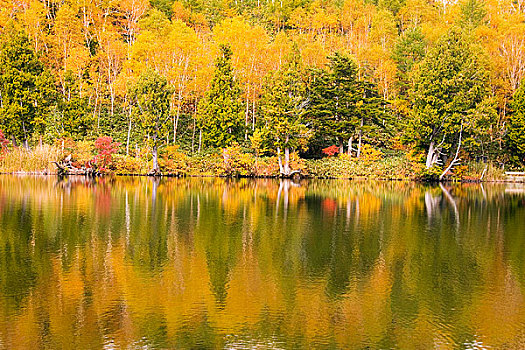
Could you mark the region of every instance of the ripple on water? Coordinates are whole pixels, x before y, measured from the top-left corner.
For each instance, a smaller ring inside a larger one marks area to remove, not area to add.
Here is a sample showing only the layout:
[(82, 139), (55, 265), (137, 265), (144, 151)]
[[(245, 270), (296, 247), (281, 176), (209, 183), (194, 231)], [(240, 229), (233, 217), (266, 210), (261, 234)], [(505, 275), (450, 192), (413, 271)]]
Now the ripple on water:
[(499, 186), (430, 186), (401, 182), (304, 181), (295, 185), (285, 180), (258, 180), (118, 178), (112, 181), (69, 179), (66, 184), (54, 179), (0, 177), (0, 348), (80, 348), (183, 349), (206, 348), (247, 349), (421, 349), (444, 348), (483, 349), (525, 349), (525, 310), (523, 262), (525, 258), (525, 208), (522, 193), (507, 193)]

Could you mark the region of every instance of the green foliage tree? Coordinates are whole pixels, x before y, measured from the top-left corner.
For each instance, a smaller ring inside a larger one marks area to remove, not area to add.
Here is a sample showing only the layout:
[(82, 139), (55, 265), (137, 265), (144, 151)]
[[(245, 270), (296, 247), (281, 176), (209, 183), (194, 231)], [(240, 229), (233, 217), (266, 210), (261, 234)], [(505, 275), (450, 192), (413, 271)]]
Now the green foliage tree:
[(15, 145), (21, 141), (28, 147), (28, 140), (35, 131), (42, 131), (49, 112), (50, 99), (55, 91), (51, 76), (45, 69), (35, 53), (29, 40), (25, 33), (10, 27), (6, 32), (4, 39), (0, 44), (0, 116), (0, 128), (11, 137)]
[[(268, 75), (261, 102), (266, 131), (263, 134), (269, 139), (271, 144), (277, 151), (281, 176), (291, 176), (290, 159), (290, 151), (297, 148), (306, 149), (307, 141), (310, 136), (310, 132), (304, 119), (307, 105), (306, 86), (303, 80), (304, 75), (304, 71), (296, 60), (293, 60), (275, 72)], [(284, 150), (284, 161), (283, 163), (281, 150)]]
[(451, 150), (453, 145), (461, 139), (459, 134), (467, 131), (468, 121), (474, 113), (475, 109), (484, 99), (487, 93), (487, 85), (488, 74), (476, 49), (459, 29), (452, 29), (439, 40), (437, 44), (427, 55), (418, 67), (413, 94), (413, 99), (415, 115), (407, 134), (418, 146), (427, 150), (426, 165), (429, 168), (439, 163), (444, 150)]
[(506, 135), (509, 148), (513, 157), (516, 162), (525, 163), (525, 81), (522, 81), (518, 89), (513, 96), (511, 104), (512, 113), (509, 118), (507, 128), (507, 135)]
[(79, 83), (71, 71), (65, 73), (64, 84), (64, 90), (57, 101), (57, 109), (58, 118), (55, 122), (54, 128), (60, 128), (58, 137), (67, 136), (72, 137), (75, 139), (81, 139), (86, 136), (92, 128), (93, 124), (93, 119), (87, 96), (81, 96), (78, 85)]
[(316, 138), (320, 138), (324, 140), (335, 140), (340, 148), (340, 152), (343, 152), (345, 140), (351, 139), (355, 136), (359, 123), (360, 117), (358, 109), (358, 103), (361, 99), (357, 65), (352, 59), (339, 53), (335, 53), (330, 59), (328, 69), (322, 69), (313, 72), (311, 87), (311, 104), (309, 114), (316, 133)]
[(352, 155), (354, 137), (359, 137), (359, 145), (357, 151), (359, 157), (362, 137), (364, 131), (370, 131), (372, 126), (380, 124), (382, 120), (384, 101), (380, 97), (374, 84), (358, 79), (358, 67), (352, 59), (339, 53), (335, 53), (330, 59), (328, 69), (314, 71), (311, 86), (310, 96), (311, 100), (309, 115), (316, 132), (316, 138), (324, 140), (336, 141), (342, 154), (344, 150), (345, 141), (348, 140), (348, 153)]
[(170, 119), (170, 100), (173, 90), (168, 84), (167, 79), (155, 71), (151, 70), (146, 70), (139, 78), (132, 88), (130, 95), (134, 103), (133, 113), (137, 116), (141, 123), (142, 129), (152, 149), (153, 163), (152, 173), (156, 174), (160, 172), (158, 161), (158, 149), (161, 143), (166, 137), (169, 131)]
[(412, 71), (415, 65), (421, 61), (424, 58), (426, 50), (426, 41), (419, 27), (415, 27), (407, 30), (399, 37), (393, 49), (392, 57), (396, 63), (398, 69), (397, 74), (399, 91), (401, 95), (406, 95), (410, 86), (409, 75)]
[(244, 129), (242, 111), (242, 106), (240, 98), (241, 91), (237, 82), (234, 76), (231, 61), (232, 52), (229, 46), (223, 45), (220, 48), (220, 54), (216, 62), (216, 70), (209, 89), (199, 104), (197, 117), (203, 134), (203, 141), (206, 145), (214, 147), (224, 147), (229, 145), (234, 141), (239, 141), (243, 134)]

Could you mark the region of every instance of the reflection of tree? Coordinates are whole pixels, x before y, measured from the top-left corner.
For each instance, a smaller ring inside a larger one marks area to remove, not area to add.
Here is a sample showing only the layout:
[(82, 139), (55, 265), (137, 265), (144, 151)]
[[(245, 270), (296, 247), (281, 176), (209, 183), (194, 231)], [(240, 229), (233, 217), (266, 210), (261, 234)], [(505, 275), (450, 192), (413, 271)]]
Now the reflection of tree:
[(276, 211), (275, 209), (276, 214), (279, 213), (279, 206), (282, 200), (283, 203), (284, 213), (285, 218), (288, 211), (289, 202), (290, 190), (293, 187), (300, 187), (300, 184), (297, 183), (292, 180), (288, 179), (279, 179), (279, 188), (277, 194), (276, 207)]
[(425, 202), (425, 206), (428, 220), (431, 221), (433, 217), (438, 216), (439, 216), (439, 211), (440, 207), (441, 197), (434, 194), (432, 190), (428, 189), (425, 192), (425, 196), (424, 198)]
[[(525, 307), (522, 286), (525, 280), (525, 237), (522, 233), (525, 202), (522, 195), (506, 193), (496, 186), (465, 185), (445, 188), (455, 203), (451, 203), (442, 189), (401, 182), (304, 181), (298, 186), (274, 180), (174, 179), (121, 178), (109, 183), (79, 183), (65, 187), (55, 186), (55, 179), (0, 177), (0, 310), (0, 343), (9, 344), (16, 340), (21, 348), (113, 347), (224, 348), (228, 343), (288, 348), (432, 348), (438, 340), (453, 348), (477, 339), (496, 348), (519, 348)], [(110, 205), (100, 206), (100, 194)]]
[(32, 222), (33, 222), (32, 214), (27, 202), (24, 200), (20, 206), (16, 205), (8, 205), (3, 207), (0, 216), (0, 287), (1, 293), (12, 301), (8, 305), (16, 310), (23, 306), (25, 300), (33, 286), (35, 285), (38, 271), (36, 269), (35, 262), (32, 258), (33, 252), (32, 242), (33, 238)]
[[(224, 307), (227, 295), (231, 269), (235, 266), (239, 252), (242, 246), (242, 225), (237, 221), (242, 219), (235, 214), (228, 214), (222, 211), (221, 207), (215, 202), (207, 201), (204, 208), (208, 213), (205, 218), (203, 217), (199, 226), (199, 233), (205, 241), (206, 256), (210, 278), (211, 288), (219, 307)], [(223, 200), (227, 199), (222, 195)]]
[(452, 196), (447, 188), (441, 183), (439, 185), (445, 197), (450, 204), (453, 209), (455, 216), (456, 222), (456, 224), (459, 228), (460, 222), (460, 218), (458, 209), (457, 204), (455, 200)]

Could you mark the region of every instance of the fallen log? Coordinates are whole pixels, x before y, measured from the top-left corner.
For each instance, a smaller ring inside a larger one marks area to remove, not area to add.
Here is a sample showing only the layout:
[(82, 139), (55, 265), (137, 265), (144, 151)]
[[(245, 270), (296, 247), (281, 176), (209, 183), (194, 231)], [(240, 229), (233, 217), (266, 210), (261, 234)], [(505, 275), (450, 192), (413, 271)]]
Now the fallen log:
[(86, 162), (86, 166), (78, 167), (73, 165), (71, 161), (71, 155), (70, 155), (64, 159), (64, 161), (59, 162), (55, 161), (51, 162), (56, 165), (57, 169), (57, 173), (59, 176), (74, 175), (81, 175), (93, 177), (99, 176), (101, 174), (97, 170), (95, 165), (90, 161)]

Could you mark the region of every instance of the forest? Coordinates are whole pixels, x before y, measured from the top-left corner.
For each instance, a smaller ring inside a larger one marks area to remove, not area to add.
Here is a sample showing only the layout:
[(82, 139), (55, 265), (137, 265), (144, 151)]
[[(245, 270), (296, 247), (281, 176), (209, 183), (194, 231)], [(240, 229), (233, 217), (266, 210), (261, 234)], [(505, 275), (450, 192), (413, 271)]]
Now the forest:
[(141, 174), (253, 176), (290, 176), (296, 173), (318, 177), (362, 177), (441, 179), (468, 179), (498, 178), (505, 169), (522, 170), (525, 160), (525, 22), (525, 1), (521, 0), (315, 0), (180, 0), (44, 0), (0, 1), (0, 172), (54, 172), (60, 164), (83, 169), (96, 169), (97, 173)]

